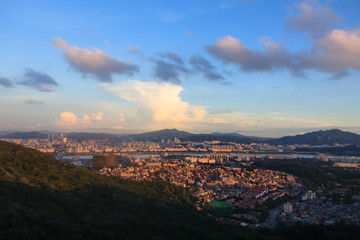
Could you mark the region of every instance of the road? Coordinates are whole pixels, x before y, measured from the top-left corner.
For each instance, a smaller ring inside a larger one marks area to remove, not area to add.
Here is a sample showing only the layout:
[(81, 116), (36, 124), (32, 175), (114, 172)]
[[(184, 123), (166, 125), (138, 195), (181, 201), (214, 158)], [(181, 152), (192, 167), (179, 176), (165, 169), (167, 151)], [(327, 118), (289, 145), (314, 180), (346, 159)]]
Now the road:
[(274, 208), (269, 211), (269, 215), (268, 217), (265, 221), (265, 222), (270, 225), (268, 226), (275, 227), (277, 226), (277, 218), (279, 215), (283, 210), (283, 204), (280, 205)]
[[(283, 210), (284, 203), (270, 210), (269, 211), (269, 215), (267, 219), (264, 221), (272, 227), (276, 227), (277, 225), (277, 218)], [(297, 181), (302, 185), (302, 190), (303, 192), (307, 192), (309, 189), (306, 185), (302, 180), (298, 179)], [(289, 202), (293, 204), (297, 202), (301, 199), (301, 194), (302, 196), (301, 192), (300, 194), (290, 200)]]

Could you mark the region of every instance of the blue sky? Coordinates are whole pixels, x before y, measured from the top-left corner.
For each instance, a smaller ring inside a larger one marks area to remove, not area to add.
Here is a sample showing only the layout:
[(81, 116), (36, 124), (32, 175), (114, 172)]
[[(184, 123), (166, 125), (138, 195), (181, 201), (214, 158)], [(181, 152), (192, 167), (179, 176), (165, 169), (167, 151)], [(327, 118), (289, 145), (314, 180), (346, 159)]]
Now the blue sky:
[(355, 0), (292, 1), (242, 0), (206, 1), (0, 1), (1, 52), (0, 65), (0, 131), (28, 131), (32, 130), (85, 131), (122, 133), (139, 132), (172, 128), (198, 133), (223, 132), (236, 132), (248, 135), (277, 137), (322, 129), (338, 128), (360, 133), (360, 93), (360, 18), (358, 13), (360, 2)]

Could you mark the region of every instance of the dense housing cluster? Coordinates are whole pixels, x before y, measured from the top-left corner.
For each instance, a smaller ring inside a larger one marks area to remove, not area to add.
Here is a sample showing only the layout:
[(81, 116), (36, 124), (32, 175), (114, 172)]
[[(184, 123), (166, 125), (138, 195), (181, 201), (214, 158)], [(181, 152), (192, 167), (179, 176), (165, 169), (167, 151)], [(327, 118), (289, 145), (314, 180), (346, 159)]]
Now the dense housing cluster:
[[(225, 160), (217, 158), (213, 159), (211, 156), (207, 158), (220, 164), (205, 164), (193, 162), (191, 157), (184, 160), (174, 159), (165, 160), (149, 158), (137, 161), (135, 165), (126, 166), (122, 166), (115, 168), (103, 168), (98, 171), (103, 174), (136, 180), (150, 180), (159, 179), (191, 189), (197, 198), (197, 204), (200, 208), (212, 201), (217, 200), (225, 200), (233, 206), (245, 208), (253, 208), (260, 205), (269, 199), (274, 200), (287, 194), (292, 195), (300, 194), (301, 184), (297, 183), (293, 176), (284, 172), (261, 169), (251, 169), (234, 166), (235, 162), (223, 161)], [(216, 155), (225, 157), (227, 155)]]

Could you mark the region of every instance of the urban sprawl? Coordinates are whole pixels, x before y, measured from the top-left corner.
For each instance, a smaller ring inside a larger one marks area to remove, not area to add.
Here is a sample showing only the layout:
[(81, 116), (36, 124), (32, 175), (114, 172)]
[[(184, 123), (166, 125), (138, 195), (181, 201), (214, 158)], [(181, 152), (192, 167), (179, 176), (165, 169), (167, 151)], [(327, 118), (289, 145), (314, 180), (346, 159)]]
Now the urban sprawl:
[[(290, 160), (302, 157), (312, 158), (316, 161), (333, 162), (333, 166), (358, 168), (360, 164), (360, 157), (327, 156), (323, 154), (317, 155), (299, 156), (291, 152), (297, 147), (310, 147), (306, 145), (272, 145), (261, 143), (242, 144), (236, 143), (224, 143), (217, 141), (193, 142), (182, 142), (177, 138), (157, 142), (128, 140), (129, 141), (111, 140), (90, 140), (78, 141), (66, 138), (64, 134), (51, 134), (48, 139), (6, 139), (6, 140), (45, 152), (54, 155), (58, 160), (86, 167), (94, 167), (101, 174), (140, 181), (147, 180), (162, 180), (174, 184), (183, 186), (186, 190), (191, 191), (195, 198), (195, 203), (198, 210), (206, 210), (214, 206), (219, 206), (230, 214), (224, 216), (215, 216), (217, 220), (252, 227), (271, 227), (280, 223), (289, 225), (298, 222), (321, 224), (333, 224), (339, 221), (360, 224), (360, 196), (351, 196), (357, 201), (345, 204), (341, 201), (333, 201), (334, 195), (346, 196), (346, 192), (342, 189), (335, 189), (331, 191), (324, 191), (320, 189), (308, 189), (301, 180), (294, 176), (284, 172), (252, 167), (253, 161), (271, 159), (286, 159)], [(265, 220), (260, 218), (257, 209), (268, 202), (286, 198), (285, 203), (270, 211), (270, 216)]]

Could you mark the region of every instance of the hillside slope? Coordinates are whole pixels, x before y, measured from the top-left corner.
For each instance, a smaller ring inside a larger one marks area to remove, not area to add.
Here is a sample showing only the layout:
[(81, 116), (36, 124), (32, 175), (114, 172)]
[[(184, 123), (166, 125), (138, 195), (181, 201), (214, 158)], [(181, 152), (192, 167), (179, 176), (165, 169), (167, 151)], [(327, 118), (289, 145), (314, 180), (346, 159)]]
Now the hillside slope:
[(163, 239), (200, 239), (206, 232), (206, 222), (214, 227), (218, 226), (214, 221), (198, 213), (190, 203), (190, 199), (182, 187), (176, 186), (161, 182), (152, 182), (142, 183), (117, 179), (99, 175), (86, 169), (60, 162), (52, 157), (34, 150), (6, 142), (0, 141), (0, 239), (142, 239), (146, 238)]
[(190, 203), (191, 196), (181, 187), (157, 181), (151, 182), (136, 182), (98, 175), (90, 170), (60, 162), (50, 156), (38, 151), (0, 140), (0, 239), (22, 239), (26, 240), (37, 239), (51, 240), (64, 239), (68, 240), (95, 239), (220, 239), (314, 239), (357, 239), (360, 233), (360, 228), (355, 225), (340, 225), (330, 226), (298, 225), (290, 228), (262, 229), (245, 229), (235, 225), (225, 225), (217, 223), (214, 219), (205, 214), (199, 213)]

